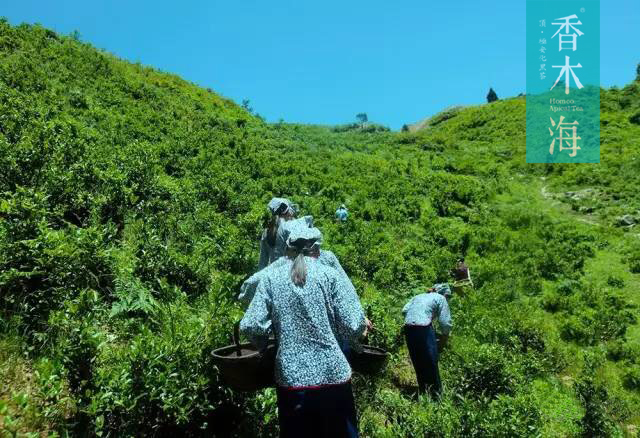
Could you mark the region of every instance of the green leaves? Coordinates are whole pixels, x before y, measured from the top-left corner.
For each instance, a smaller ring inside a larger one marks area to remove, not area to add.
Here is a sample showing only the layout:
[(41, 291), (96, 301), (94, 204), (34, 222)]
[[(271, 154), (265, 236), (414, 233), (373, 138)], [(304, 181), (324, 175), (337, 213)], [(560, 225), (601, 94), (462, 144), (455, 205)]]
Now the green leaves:
[[(630, 147), (638, 134), (634, 119), (639, 104), (634, 87), (604, 93), (603, 161), (599, 168), (524, 166), (524, 99), (501, 100), (486, 106), (450, 109), (434, 117), (419, 132), (399, 134), (377, 125), (333, 127), (262, 122), (232, 102), (174, 76), (129, 63), (37, 26), (14, 26), (0, 22), (0, 306), (4, 328), (24, 333), (30, 354), (51, 362), (43, 367), (46, 397), (70, 385), (78, 427), (101, 436), (231, 434), (231, 429), (256, 432), (264, 419), (270, 434), (277, 433), (273, 392), (243, 397), (224, 388), (210, 359), (211, 350), (229, 342), (230, 329), (243, 312), (233, 299), (242, 281), (255, 271), (266, 203), (273, 196), (291, 196), (324, 232), (325, 247), (335, 252), (353, 281), (376, 328), (369, 342), (389, 349), (398, 367), (405, 357), (401, 308), (411, 295), (436, 282), (449, 281), (456, 259), (465, 256), (476, 288), (451, 300), (455, 323), (450, 349), (442, 354), (441, 369), (447, 390), (441, 404), (416, 403), (394, 379), (395, 367), (355, 388), (362, 396), (363, 428), (370, 436), (534, 436), (551, 423), (527, 388), (532, 378), (546, 380), (567, 364), (574, 342), (586, 346), (622, 339), (635, 317), (622, 296), (592, 288), (580, 280), (587, 261), (596, 254), (597, 236), (572, 220), (558, 218), (517, 189), (530, 183), (528, 176), (545, 173), (558, 184), (601, 184), (620, 201), (614, 208), (601, 199), (594, 208), (614, 217), (636, 201), (638, 164)], [(625, 362), (624, 380), (629, 388), (636, 388), (637, 364), (629, 347), (611, 347), (611, 355)], [(630, 245), (626, 260), (632, 273), (640, 270), (640, 253)], [(345, 202), (351, 214), (346, 225), (334, 222), (335, 208)], [(612, 275), (608, 285), (620, 290), (630, 282)], [(68, 419), (57, 409), (54, 401), (51, 418), (62, 425)], [(560, 322), (554, 327), (544, 309), (555, 312)]]

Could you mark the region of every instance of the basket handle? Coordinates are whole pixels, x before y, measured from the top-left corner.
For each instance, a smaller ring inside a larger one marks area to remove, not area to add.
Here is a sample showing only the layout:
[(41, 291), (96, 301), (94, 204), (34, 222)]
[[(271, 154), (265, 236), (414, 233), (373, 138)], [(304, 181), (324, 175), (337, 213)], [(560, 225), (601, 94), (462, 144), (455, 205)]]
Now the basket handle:
[(236, 348), (236, 356), (241, 356), (240, 335), (240, 330), (239, 332), (240, 324), (240, 320), (234, 324), (233, 337), (233, 343), (235, 344)]

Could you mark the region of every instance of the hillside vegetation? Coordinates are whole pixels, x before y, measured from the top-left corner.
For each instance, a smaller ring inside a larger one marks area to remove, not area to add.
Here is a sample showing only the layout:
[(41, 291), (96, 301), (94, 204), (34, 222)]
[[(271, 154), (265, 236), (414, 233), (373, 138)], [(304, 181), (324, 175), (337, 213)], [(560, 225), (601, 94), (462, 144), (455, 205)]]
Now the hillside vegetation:
[[(640, 241), (634, 227), (619, 227), (619, 216), (640, 217), (639, 179), (640, 95), (638, 81), (622, 89), (602, 90), (602, 149), (600, 165), (529, 165), (525, 163), (525, 99), (518, 98), (457, 110), (450, 117), (433, 117), (425, 129), (404, 133), (263, 122), (232, 102), (170, 74), (123, 61), (79, 41), (36, 26), (12, 26), (0, 20), (0, 429), (9, 436), (35, 434), (94, 436), (274, 436), (278, 433), (274, 390), (242, 395), (222, 386), (210, 351), (229, 342), (232, 325), (243, 313), (233, 298), (243, 280), (255, 270), (266, 204), (273, 195), (291, 197), (323, 230), (325, 247), (335, 252), (356, 286), (368, 315), (377, 327), (368, 341), (391, 352), (390, 366), (377, 377), (354, 376), (362, 436), (632, 436), (640, 423), (640, 332), (637, 321), (640, 285)], [(464, 256), (471, 267), (476, 288), (452, 299), (454, 326), (451, 343), (440, 359), (445, 392), (440, 404), (416, 399), (414, 377), (404, 344), (400, 309), (412, 294), (433, 283), (447, 281), (458, 256)], [(334, 210), (343, 201), (350, 209), (350, 219), (344, 226), (333, 221)]]

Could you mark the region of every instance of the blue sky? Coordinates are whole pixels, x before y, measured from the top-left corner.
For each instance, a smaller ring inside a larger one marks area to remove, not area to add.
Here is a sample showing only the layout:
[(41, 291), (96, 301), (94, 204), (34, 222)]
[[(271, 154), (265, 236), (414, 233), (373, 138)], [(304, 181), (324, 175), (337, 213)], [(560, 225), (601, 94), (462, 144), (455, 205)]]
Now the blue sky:
[[(358, 112), (366, 112), (370, 120), (398, 129), (405, 123), (412, 123), (452, 105), (482, 103), (491, 85), (501, 98), (525, 92), (525, 0), (367, 1), (234, 1), (198, 0), (186, 2), (151, 1), (22, 0), (5, 2), (0, 12), (13, 24), (38, 23), (62, 33), (80, 31), (81, 39), (120, 57), (171, 72), (238, 102), (249, 98), (252, 107), (269, 121), (333, 124), (352, 122)], [(640, 57), (640, 0), (602, 0), (601, 5), (601, 82), (603, 86), (624, 85), (633, 80)]]

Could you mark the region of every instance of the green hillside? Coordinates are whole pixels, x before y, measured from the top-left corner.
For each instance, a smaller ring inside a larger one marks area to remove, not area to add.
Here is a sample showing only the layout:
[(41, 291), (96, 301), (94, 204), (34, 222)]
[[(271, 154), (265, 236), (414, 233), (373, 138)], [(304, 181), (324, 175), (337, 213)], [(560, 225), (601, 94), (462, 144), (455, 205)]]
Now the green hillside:
[[(353, 281), (375, 329), (369, 342), (391, 351), (390, 366), (377, 377), (354, 376), (354, 386), (362, 436), (632, 436), (640, 425), (640, 329), (637, 321), (640, 287), (640, 240), (636, 228), (620, 222), (623, 215), (640, 222), (640, 153), (640, 83), (602, 92), (602, 152), (600, 165), (525, 165), (525, 99), (517, 98), (437, 115), (417, 133), (369, 132), (283, 123), (267, 124), (228, 100), (170, 74), (123, 61), (79, 41), (36, 26), (12, 26), (0, 20), (0, 429), (9, 436), (65, 435), (92, 436), (272, 436), (278, 433), (274, 390), (253, 394), (234, 393), (222, 385), (209, 353), (229, 341), (232, 324), (242, 316), (242, 308), (233, 298), (243, 280), (255, 270), (266, 202), (273, 196), (290, 196), (324, 233), (325, 247), (335, 252)], [(470, 264), (476, 288), (452, 299), (454, 329), (449, 347), (440, 358), (445, 395), (439, 404), (416, 399), (414, 377), (404, 343), (400, 308), (418, 288), (449, 279), (449, 271), (462, 254)], [(350, 209), (350, 220), (342, 226), (333, 221), (334, 210), (343, 201)]]

